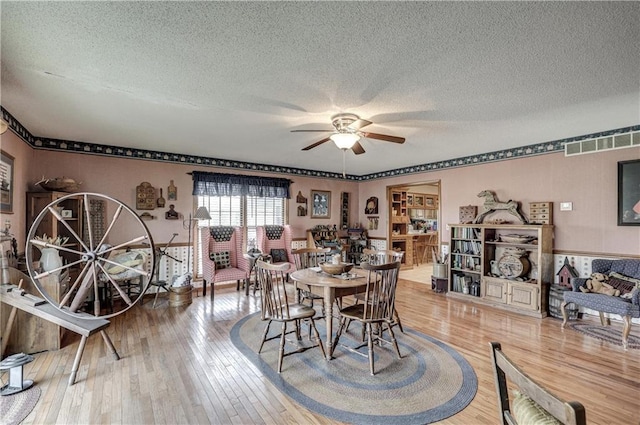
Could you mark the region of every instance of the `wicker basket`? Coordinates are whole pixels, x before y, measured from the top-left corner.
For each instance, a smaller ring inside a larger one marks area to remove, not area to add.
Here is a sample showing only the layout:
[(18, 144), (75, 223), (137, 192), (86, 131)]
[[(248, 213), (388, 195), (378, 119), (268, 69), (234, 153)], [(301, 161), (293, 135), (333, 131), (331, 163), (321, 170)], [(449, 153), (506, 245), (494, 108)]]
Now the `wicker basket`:
[(192, 303), (192, 294), (193, 286), (189, 284), (188, 286), (170, 287), (169, 294), (169, 307), (179, 307), (188, 305)]
[[(563, 318), (560, 306), (564, 300), (563, 295), (564, 292), (571, 289), (559, 285), (551, 284), (549, 290), (549, 314), (553, 317), (559, 318)], [(566, 311), (568, 316), (568, 320), (578, 320), (578, 307), (573, 303), (569, 303), (566, 307)]]
[(46, 190), (51, 191), (74, 192), (79, 190), (79, 184), (74, 179), (63, 177), (59, 177), (52, 179), (45, 179), (37, 183), (36, 184)]

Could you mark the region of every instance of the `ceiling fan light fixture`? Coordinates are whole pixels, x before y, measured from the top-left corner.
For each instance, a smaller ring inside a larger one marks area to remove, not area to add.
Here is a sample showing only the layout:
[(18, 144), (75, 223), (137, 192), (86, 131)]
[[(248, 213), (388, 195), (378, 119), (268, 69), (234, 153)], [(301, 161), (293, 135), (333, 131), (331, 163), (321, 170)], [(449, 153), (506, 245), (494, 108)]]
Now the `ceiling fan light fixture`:
[(330, 138), (335, 144), (338, 148), (343, 149), (351, 149), (354, 145), (354, 144), (360, 140), (360, 136), (355, 133), (337, 133), (331, 135)]

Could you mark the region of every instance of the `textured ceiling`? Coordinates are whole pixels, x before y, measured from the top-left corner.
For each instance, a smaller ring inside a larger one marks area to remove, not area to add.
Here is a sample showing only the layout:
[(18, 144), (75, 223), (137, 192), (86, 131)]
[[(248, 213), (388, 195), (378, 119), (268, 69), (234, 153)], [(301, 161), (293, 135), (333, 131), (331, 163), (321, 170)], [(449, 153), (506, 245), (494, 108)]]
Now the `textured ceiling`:
[(640, 124), (640, 2), (154, 2), (0, 2), (1, 21), (1, 104), (35, 136), (336, 172), (342, 172), (342, 152), (329, 142), (304, 153), (300, 149), (327, 136), (321, 133), (290, 133), (295, 129), (331, 129), (330, 116), (340, 112), (351, 112), (374, 122), (367, 131), (406, 137), (403, 146), (364, 138), (365, 155), (346, 154), (347, 173), (357, 175), (566, 138)]

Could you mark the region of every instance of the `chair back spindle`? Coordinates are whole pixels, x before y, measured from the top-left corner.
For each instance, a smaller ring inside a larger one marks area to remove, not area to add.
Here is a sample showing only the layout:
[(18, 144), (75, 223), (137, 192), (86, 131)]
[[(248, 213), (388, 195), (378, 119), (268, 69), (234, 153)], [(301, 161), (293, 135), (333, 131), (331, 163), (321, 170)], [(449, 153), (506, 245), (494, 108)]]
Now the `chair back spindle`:
[(400, 267), (400, 261), (394, 262), (376, 265), (376, 264), (363, 263), (362, 268), (368, 272), (367, 282), (367, 286), (365, 294), (364, 311), (363, 320), (368, 321), (387, 320), (391, 322), (393, 319), (396, 289)]
[(289, 270), (289, 263), (277, 264), (273, 264), (267, 263), (261, 260), (257, 260), (255, 268), (257, 277), (261, 293), (261, 316), (263, 320), (271, 319), (272, 320), (290, 320), (288, 296), (286, 286), (286, 276)]

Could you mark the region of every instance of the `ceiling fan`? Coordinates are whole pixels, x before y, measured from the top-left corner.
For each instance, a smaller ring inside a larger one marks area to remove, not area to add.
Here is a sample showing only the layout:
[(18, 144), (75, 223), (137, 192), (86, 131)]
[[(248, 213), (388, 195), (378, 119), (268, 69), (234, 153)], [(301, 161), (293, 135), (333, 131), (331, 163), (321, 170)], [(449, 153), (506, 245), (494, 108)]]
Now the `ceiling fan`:
[(330, 140), (334, 142), (336, 146), (344, 151), (350, 149), (357, 155), (365, 153), (365, 150), (359, 142), (360, 138), (370, 138), (400, 144), (405, 143), (405, 138), (363, 131), (361, 129), (373, 123), (367, 120), (361, 119), (355, 114), (342, 113), (332, 116), (332, 124), (336, 130), (292, 130), (292, 132), (333, 132), (333, 134), (302, 149), (303, 151), (312, 149)]

